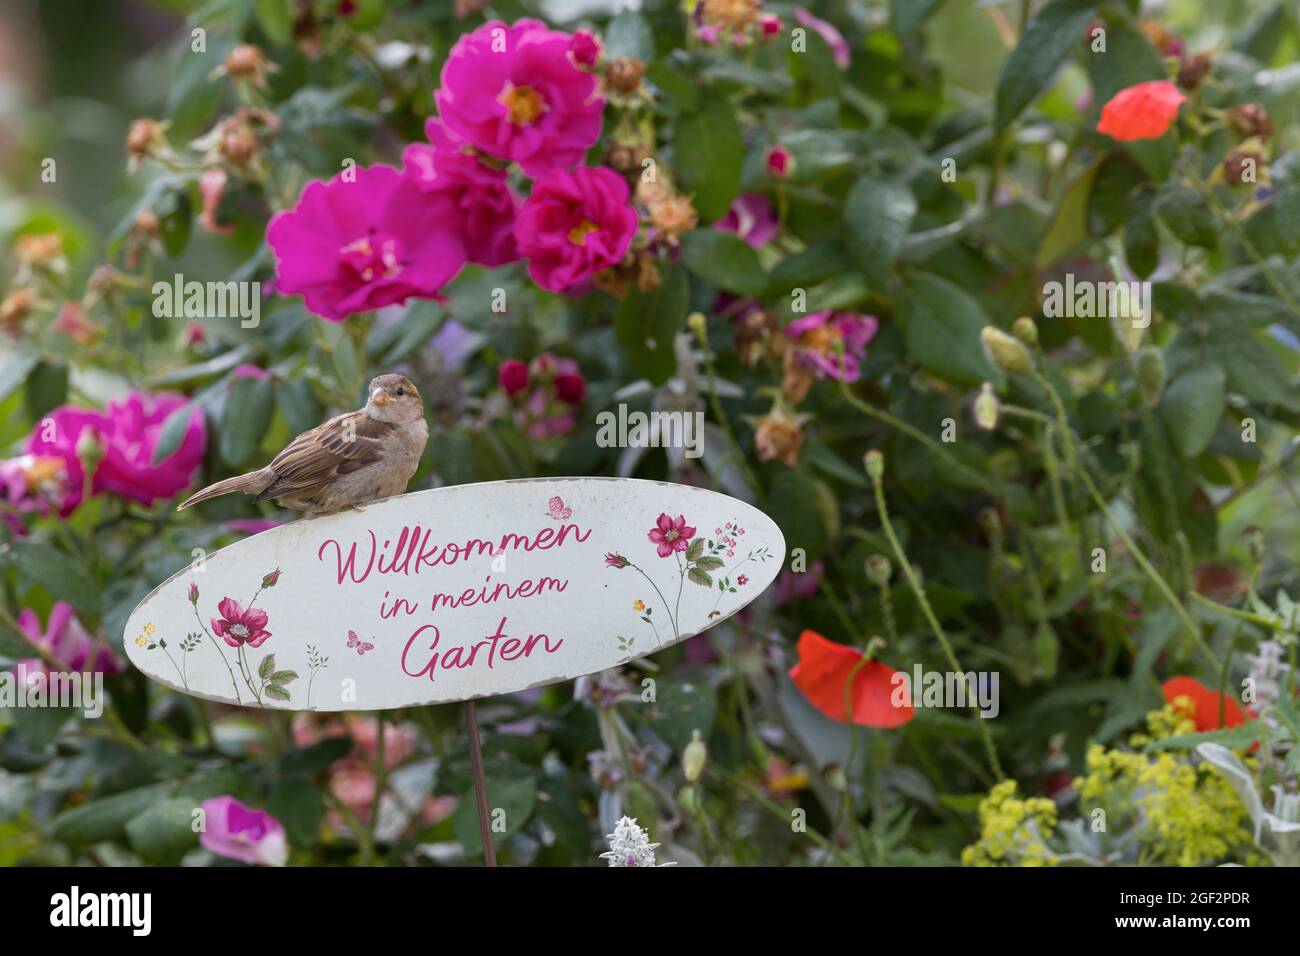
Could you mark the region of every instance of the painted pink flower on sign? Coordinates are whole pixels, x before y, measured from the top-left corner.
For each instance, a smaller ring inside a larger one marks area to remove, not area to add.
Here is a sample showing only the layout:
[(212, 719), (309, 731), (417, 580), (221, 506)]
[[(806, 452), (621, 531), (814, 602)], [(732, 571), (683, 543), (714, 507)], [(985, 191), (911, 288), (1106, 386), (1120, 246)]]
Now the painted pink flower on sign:
[(288, 860), (288, 845), (284, 827), (275, 817), (263, 810), (248, 807), (233, 796), (222, 796), (205, 800), (201, 805), (204, 812), (205, 826), (200, 836), (200, 845), (216, 855), (253, 865), (283, 866)]
[[(685, 516), (680, 514), (675, 518), (662, 512), (647, 536), (660, 558), (674, 558), (678, 574), (676, 601), (669, 601), (654, 579), (641, 567), (620, 553), (606, 553), (604, 564), (619, 571), (629, 567), (641, 575), (652, 588), (662, 603), (674, 641), (683, 637), (681, 609), (684, 585), (688, 581), (700, 587), (717, 591), (717, 598), (706, 619), (719, 616), (718, 606), (725, 595), (738, 593), (738, 588), (750, 583), (746, 575), (732, 576), (748, 562), (764, 563), (773, 555), (765, 544), (751, 549), (746, 556), (730, 567), (726, 567), (726, 559), (735, 557), (737, 538), (745, 533), (738, 523), (730, 521), (715, 529), (715, 537), (697, 537), (697, 528), (687, 525)], [(639, 598), (632, 607), (654, 631), (657, 643), (661, 640), (651, 605)], [(624, 636), (618, 636), (620, 650), (630, 651), (635, 640)]]
[(268, 622), (268, 615), (263, 611), (250, 607), (246, 609), (232, 598), (226, 597), (217, 605), (221, 619), (214, 618), (210, 621), (213, 631), (230, 646), (236, 648), (245, 645), (255, 648), (260, 647), (272, 634), (264, 629)]
[(663, 558), (668, 557), (675, 553), (686, 552), (690, 545), (690, 539), (696, 534), (696, 528), (685, 525), (684, 515), (678, 515), (675, 520), (665, 513), (661, 513), (657, 520), (656, 527), (649, 531), (647, 537), (652, 543), (656, 544), (659, 557)]

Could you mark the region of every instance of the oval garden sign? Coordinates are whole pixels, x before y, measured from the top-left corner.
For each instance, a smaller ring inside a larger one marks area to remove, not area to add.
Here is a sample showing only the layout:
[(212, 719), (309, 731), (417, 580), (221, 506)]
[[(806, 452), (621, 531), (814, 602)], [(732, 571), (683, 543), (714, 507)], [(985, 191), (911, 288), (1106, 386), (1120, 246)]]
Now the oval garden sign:
[(519, 480), (459, 486), (403, 495), (335, 516), (301, 520), (242, 540), (177, 573), (146, 598), (129, 618), (124, 642), (132, 662), (152, 678), (184, 693), (233, 704), (301, 710), (372, 710), (470, 699), (511, 692), (598, 672), (690, 637), (734, 614), (769, 586), (784, 561), (784, 539), (772, 520), (748, 504), (705, 489), (633, 479), (570, 478)]

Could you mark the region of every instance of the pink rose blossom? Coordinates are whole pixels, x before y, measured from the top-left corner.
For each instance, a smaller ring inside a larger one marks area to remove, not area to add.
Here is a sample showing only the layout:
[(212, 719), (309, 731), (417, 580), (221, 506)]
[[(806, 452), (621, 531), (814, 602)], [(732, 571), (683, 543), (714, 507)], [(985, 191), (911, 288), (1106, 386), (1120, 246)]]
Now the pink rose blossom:
[(591, 32), (581, 29), (574, 32), (570, 40), (569, 51), (574, 61), (581, 66), (592, 67), (598, 62), (603, 51), (600, 42)]
[(436, 97), (439, 115), (450, 130), (487, 153), (517, 162), (528, 175), (534, 176), (578, 164), (601, 133), (604, 100), (596, 95), (597, 81), (595, 75), (579, 68), (570, 56), (571, 37), (563, 32), (551, 30), (537, 20), (523, 19), (508, 27), (500, 21), (490, 21), (458, 40), (442, 70), (441, 85)]
[(657, 520), (656, 525), (647, 535), (648, 539), (657, 546), (657, 552), (660, 557), (667, 557), (676, 552), (684, 552), (688, 550), (691, 538), (695, 535), (697, 529), (685, 525), (684, 515), (679, 515), (675, 520), (665, 513), (661, 513)]
[(94, 471), (92, 492), (112, 494), (147, 505), (169, 498), (189, 485), (202, 459), (207, 436), (202, 410), (196, 405), (179, 447), (155, 466), (152, 459), (165, 422), (173, 412), (190, 402), (183, 396), (167, 393), (154, 394), (132, 393), (122, 402), (110, 402), (104, 412), (64, 405), (45, 416), (55, 424), (52, 429), (37, 428), (29, 438), (25, 450), (32, 455), (60, 457), (64, 462), (69, 488), (60, 510), (63, 515), (70, 514), (83, 500), (84, 471), (79, 443), (93, 443), (99, 446), (103, 456)]
[[(41, 515), (66, 514), (63, 509), (71, 490), (65, 460), (59, 456), (41, 456), (27, 454), (0, 462), (0, 498), (18, 512), (34, 512)], [(26, 533), (21, 518), (11, 511), (5, 511), (5, 518), (11, 529), (17, 535), (22, 536)]]
[[(874, 316), (824, 310), (796, 320), (785, 327), (785, 334), (796, 342), (795, 356), (798, 361), (814, 370), (818, 378), (842, 380), (849, 382), (857, 381), (860, 373), (860, 364), (866, 353), (866, 347), (877, 333), (878, 321)], [(839, 342), (843, 344), (843, 355), (839, 354), (836, 347)]]
[(502, 361), (497, 372), (500, 386), (509, 396), (513, 396), (527, 389), (529, 382), (527, 364), (520, 360), (511, 358)]
[(756, 193), (745, 193), (734, 200), (726, 216), (714, 223), (714, 228), (734, 233), (742, 238), (754, 248), (760, 248), (775, 238), (779, 230), (779, 224), (771, 203), (766, 196)]
[(200, 836), (200, 843), (204, 848), (217, 855), (253, 865), (283, 866), (288, 860), (287, 838), (283, 826), (275, 817), (263, 810), (248, 807), (231, 795), (206, 799), (201, 805), (204, 812), (205, 827)]
[(219, 235), (230, 235), (234, 230), (233, 224), (219, 224), (216, 217), (228, 180), (227, 174), (220, 167), (213, 167), (204, 172), (199, 179), (199, 188), (202, 199), (202, 208), (197, 220), (201, 228), (208, 232)]
[(437, 120), (431, 119), (426, 123), (426, 135), (431, 144), (416, 143), (407, 146), (402, 155), (404, 167), (425, 191), (448, 200), (455, 218), (448, 225), (461, 239), (468, 261), (490, 267), (502, 265), (518, 258), (513, 233), (514, 220), (519, 201), (507, 184), (507, 170), (492, 168), (464, 148), (468, 145), (451, 134)]
[[(271, 373), (259, 366), (247, 363), (241, 363), (232, 370), (232, 378), (248, 378), (260, 380), (266, 380), (271, 378)], [(233, 381), (229, 384), (233, 385)]]
[(817, 17), (803, 7), (795, 7), (795, 19), (800, 25), (815, 30), (827, 44), (830, 48), (834, 59), (838, 67), (843, 70), (847, 70), (850, 65), (850, 46), (838, 29), (830, 23)]
[(268, 616), (263, 610), (251, 608), (245, 609), (238, 601), (226, 596), (218, 605), (218, 611), (222, 618), (211, 618), (210, 622), (213, 632), (224, 640), (227, 645), (237, 648), (244, 644), (254, 648), (260, 647), (272, 634), (264, 629), (268, 621)]
[(720, 43), (722, 36), (722, 32), (721, 28), (715, 25), (699, 25), (695, 30), (696, 37), (709, 46), (716, 46)]
[[(52, 607), (44, 632), (37, 612), (24, 608), (17, 618), (18, 628), (70, 672), (83, 673), (100, 673), (111, 676), (121, 673), (124, 669), (121, 661), (108, 646), (91, 635), (78, 620), (71, 606), (61, 600)], [(15, 678), (24, 683), (42, 680), (52, 669), (41, 657), (16, 661), (13, 671)]]
[(794, 162), (793, 154), (784, 146), (775, 146), (770, 149), (765, 157), (765, 165), (770, 175), (776, 178), (786, 178), (793, 172)]
[(538, 285), (551, 291), (560, 292), (578, 285), (598, 271), (618, 263), (622, 260), (638, 228), (638, 216), (630, 203), (627, 182), (611, 169), (579, 167), (572, 173), (554, 172), (537, 180), (515, 223), (515, 233), (520, 252), (530, 259), (530, 274)]
[(781, 20), (779, 16), (774, 14), (764, 14), (759, 19), (759, 23), (762, 36), (766, 39), (771, 39), (780, 34), (782, 26)]
[(419, 180), (388, 166), (376, 165), (343, 172), (326, 182), (314, 181), (307, 186), (294, 209), (275, 214), (267, 228), (267, 239), (277, 258), (277, 293), (302, 294), (309, 309), (328, 320), (340, 321), (354, 313), (405, 302), (409, 297), (432, 298), (460, 269), (466, 260), (464, 245), (453, 230), (459, 214), (445, 194), (423, 190)]

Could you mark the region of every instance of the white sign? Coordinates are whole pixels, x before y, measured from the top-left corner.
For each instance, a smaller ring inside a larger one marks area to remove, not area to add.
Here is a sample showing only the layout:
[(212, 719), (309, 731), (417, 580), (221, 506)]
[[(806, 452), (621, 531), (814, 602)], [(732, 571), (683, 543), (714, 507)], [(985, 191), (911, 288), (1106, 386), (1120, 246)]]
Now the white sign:
[(127, 625), (124, 644), (133, 663), (153, 679), (187, 694), (238, 705), (297, 710), (373, 710), (460, 700), (508, 693), (604, 670), (688, 638), (736, 613), (771, 584), (784, 562), (785, 542), (776, 524), (752, 506), (709, 490), (641, 480), (608, 478), (518, 479), (405, 494), (331, 517), (304, 519), (253, 536), (197, 561), (159, 587), (135, 609)]

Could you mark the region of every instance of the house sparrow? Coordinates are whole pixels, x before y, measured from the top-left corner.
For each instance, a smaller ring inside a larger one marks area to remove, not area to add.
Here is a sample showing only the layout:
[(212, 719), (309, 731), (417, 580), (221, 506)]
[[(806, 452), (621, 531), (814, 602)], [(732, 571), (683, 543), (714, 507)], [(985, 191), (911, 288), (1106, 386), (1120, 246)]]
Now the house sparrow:
[(331, 514), (404, 492), (420, 461), (429, 435), (421, 398), (414, 384), (404, 375), (392, 373), (376, 377), (370, 382), (368, 402), (362, 409), (337, 416), (295, 438), (267, 467), (214, 483), (189, 497), (177, 510), (232, 492), (254, 494), (257, 500), (273, 499), (282, 505), (313, 516)]

